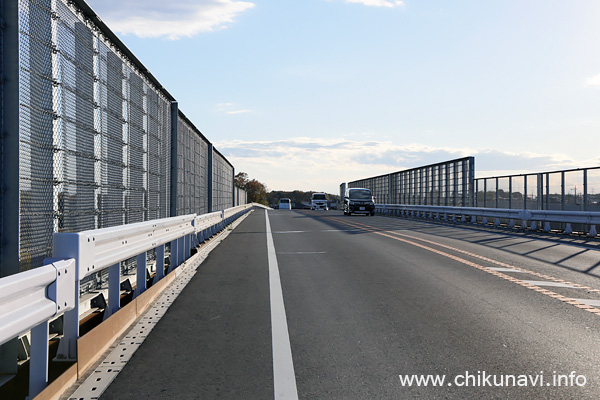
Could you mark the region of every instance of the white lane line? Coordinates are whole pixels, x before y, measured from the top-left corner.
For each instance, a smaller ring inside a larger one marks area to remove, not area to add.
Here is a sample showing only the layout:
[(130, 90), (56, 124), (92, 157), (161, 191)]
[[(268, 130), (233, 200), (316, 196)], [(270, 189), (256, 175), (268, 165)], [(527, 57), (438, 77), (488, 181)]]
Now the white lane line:
[(265, 210), (267, 243), (269, 274), (272, 339), (273, 367), (274, 385), (274, 398), (277, 400), (294, 400), (298, 399), (297, 389), (287, 322), (279, 271), (275, 249), (267, 210)]
[(525, 283), (536, 286), (560, 287), (567, 288), (575, 288), (574, 286), (562, 283), (549, 281), (541, 281), (523, 280)]
[(306, 254), (327, 254), (327, 252), (325, 251), (316, 251), (312, 252), (277, 252), (277, 254), (291, 255)]
[(589, 305), (589, 306), (600, 307), (600, 300), (588, 299), (573, 299), (573, 300)]
[(516, 270), (511, 268), (493, 267), (485, 267), (488, 269), (499, 272), (509, 272), (520, 273), (524, 273), (524, 271)]
[(304, 231), (300, 230), (296, 231), (278, 231), (272, 232), (275, 234), (284, 234), (299, 233), (303, 233), (324, 232), (354, 232), (363, 231), (360, 229), (336, 229), (334, 230), (308, 230)]

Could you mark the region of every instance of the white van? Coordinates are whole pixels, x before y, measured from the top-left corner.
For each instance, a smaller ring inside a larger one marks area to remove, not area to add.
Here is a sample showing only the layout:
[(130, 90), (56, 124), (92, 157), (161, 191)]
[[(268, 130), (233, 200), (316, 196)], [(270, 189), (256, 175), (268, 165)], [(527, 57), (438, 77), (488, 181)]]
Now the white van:
[(313, 193), (311, 197), (311, 201), (310, 204), (311, 210), (328, 210), (327, 201), (327, 197), (325, 193)]
[(291, 200), (288, 198), (281, 198), (279, 202), (279, 209), (286, 209), (291, 210), (292, 208), (291, 204)]

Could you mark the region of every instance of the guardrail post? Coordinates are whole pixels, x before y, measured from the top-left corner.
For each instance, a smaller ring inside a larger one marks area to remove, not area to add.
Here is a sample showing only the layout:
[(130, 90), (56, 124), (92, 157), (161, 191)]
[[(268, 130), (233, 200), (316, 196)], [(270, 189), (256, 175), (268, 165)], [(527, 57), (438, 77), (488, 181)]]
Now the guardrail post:
[(514, 219), (510, 219), (509, 222), (508, 227), (509, 229), (513, 229), (515, 225)]
[(178, 241), (177, 239), (170, 242), (170, 263), (168, 272), (172, 272), (175, 268), (179, 266), (179, 262), (178, 255), (179, 255), (178, 248)]
[(29, 370), (30, 374), (29, 381), (29, 398), (32, 399), (44, 389), (48, 382), (48, 361), (49, 351), (48, 346), (49, 322), (46, 321), (31, 329), (31, 348), (29, 364)]
[[(53, 255), (54, 259), (67, 259), (71, 258), (75, 259), (75, 286), (72, 300), (73, 304), (73, 309), (64, 313), (63, 318), (63, 336), (60, 340), (55, 360), (58, 361), (77, 361), (77, 341), (79, 338), (79, 302), (81, 269), (89, 267), (89, 257), (90, 243), (83, 242), (85, 240), (75, 233), (54, 233)], [(49, 262), (53, 260), (45, 260), (45, 262)]]
[(573, 232), (571, 225), (571, 223), (567, 223), (566, 226), (565, 231), (563, 231), (567, 234), (572, 234)]
[(189, 234), (184, 237), (185, 243), (185, 257), (186, 259), (190, 257), (191, 256), (192, 240), (192, 235), (194, 234)]
[(537, 224), (535, 220), (532, 220), (530, 229), (534, 231), (538, 230), (537, 229)]
[(158, 280), (162, 279), (165, 275), (165, 246), (164, 244), (159, 246), (156, 249), (156, 271), (158, 279)]
[(551, 226), (550, 222), (545, 222), (544, 225), (544, 232), (550, 232), (551, 230)]
[(120, 287), (121, 269), (120, 262), (109, 267), (109, 277), (108, 282), (109, 286), (108, 291), (108, 308), (105, 313), (105, 318), (117, 312), (120, 308)]
[(186, 260), (185, 253), (185, 239), (186, 238), (182, 237), (178, 239), (177, 238), (178, 246), (177, 245), (178, 253), (178, 264), (177, 266), (181, 265)]
[(143, 293), (146, 289), (147, 267), (147, 255), (145, 251), (136, 257), (136, 297)]
[(597, 232), (596, 225), (590, 225), (590, 229), (589, 236), (594, 237), (598, 236), (597, 235)]

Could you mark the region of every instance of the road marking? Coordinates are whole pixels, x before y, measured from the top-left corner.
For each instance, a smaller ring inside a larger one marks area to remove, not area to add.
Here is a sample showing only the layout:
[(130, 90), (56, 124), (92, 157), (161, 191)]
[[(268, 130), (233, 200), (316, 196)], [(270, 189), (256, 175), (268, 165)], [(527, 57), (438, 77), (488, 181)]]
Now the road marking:
[(585, 304), (592, 306), (600, 307), (600, 300), (586, 299), (572, 299), (579, 302)]
[(487, 267), (488, 269), (499, 272), (503, 272), (520, 273), (526, 273), (523, 271), (517, 270), (513, 268), (494, 267)]
[(269, 272), (270, 297), (272, 336), (273, 370), (274, 382), (274, 398), (278, 400), (298, 399), (297, 389), (286, 315), (278, 265), (269, 218), (267, 210), (265, 210), (267, 245)]
[(287, 231), (276, 231), (271, 233), (276, 234), (281, 234), (300, 233), (304, 233), (325, 232), (357, 232), (361, 230), (362, 229), (345, 229), (343, 230), (307, 230)]
[(277, 254), (291, 255), (306, 254), (325, 254), (328, 252), (324, 251), (316, 251), (312, 252), (277, 252)]
[(563, 283), (548, 281), (538, 281), (528, 280), (524, 280), (522, 281), (532, 285), (539, 286), (557, 287), (570, 288), (574, 288), (576, 287)]
[(596, 315), (600, 315), (600, 309), (590, 305), (590, 300), (583, 301), (567, 297), (505, 274), (484, 266), (459, 257), (407, 239), (407, 238), (428, 243), (460, 253), (508, 268), (517, 270), (550, 280), (560, 284), (565, 284), (572, 288), (585, 289), (590, 292), (599, 293), (600, 290), (577, 284), (517, 267), (466, 251), (429, 240), (416, 237), (392, 231), (378, 231), (377, 228), (367, 225), (349, 222), (338, 219), (338, 221), (350, 226), (361, 227), (366, 231), (372, 233), (413, 245), (454, 260), (527, 288), (587, 311)]

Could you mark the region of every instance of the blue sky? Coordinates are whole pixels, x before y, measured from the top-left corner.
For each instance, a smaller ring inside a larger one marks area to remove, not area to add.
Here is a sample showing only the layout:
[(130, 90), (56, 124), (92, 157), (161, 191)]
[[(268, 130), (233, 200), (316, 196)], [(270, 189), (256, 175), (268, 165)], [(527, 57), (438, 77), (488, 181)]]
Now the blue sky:
[(515, 0), (493, 1), (471, 0), (176, 0), (91, 0), (87, 2), (179, 102), (180, 108), (235, 166), (274, 190), (310, 190), (337, 193), (339, 183), (474, 154), (478, 177), (600, 165), (600, 2), (596, 0)]

